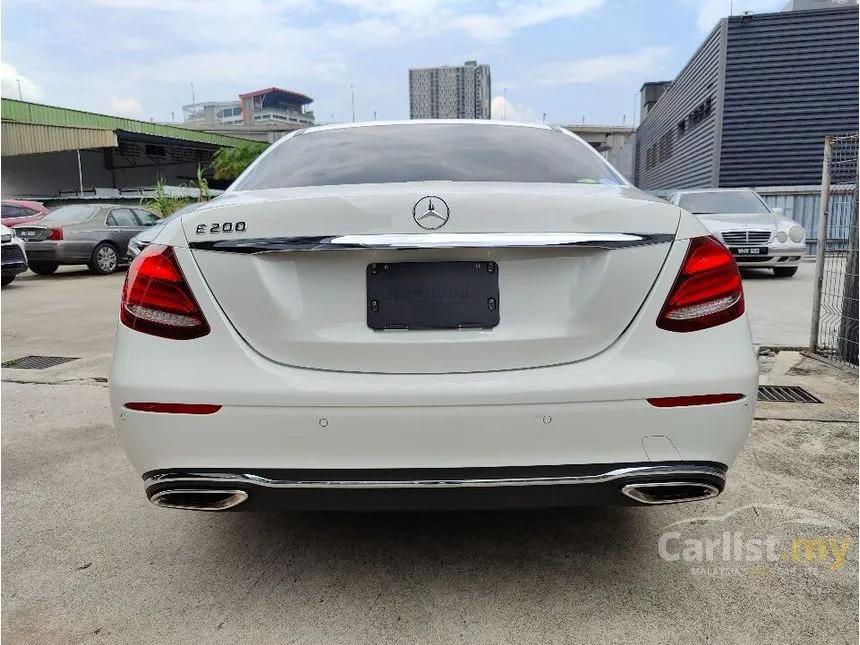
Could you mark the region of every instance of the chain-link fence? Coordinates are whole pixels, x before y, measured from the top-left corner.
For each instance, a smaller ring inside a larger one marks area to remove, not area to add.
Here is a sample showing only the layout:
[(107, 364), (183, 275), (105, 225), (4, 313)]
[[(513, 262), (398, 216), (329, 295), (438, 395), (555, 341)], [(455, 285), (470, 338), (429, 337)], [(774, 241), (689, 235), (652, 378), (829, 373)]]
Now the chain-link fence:
[(858, 134), (825, 138), (820, 207), (817, 239), (826, 241), (816, 247), (816, 268), (810, 344), (810, 351), (843, 366), (858, 368), (858, 285), (858, 259), (860, 252), (858, 245)]

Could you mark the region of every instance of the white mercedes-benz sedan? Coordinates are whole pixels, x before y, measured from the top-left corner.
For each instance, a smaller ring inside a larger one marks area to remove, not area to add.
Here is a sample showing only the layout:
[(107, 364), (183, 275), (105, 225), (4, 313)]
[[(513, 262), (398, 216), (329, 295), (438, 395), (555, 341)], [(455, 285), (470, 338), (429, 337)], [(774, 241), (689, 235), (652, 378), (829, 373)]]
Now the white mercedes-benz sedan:
[(109, 392), (118, 435), (152, 502), (163, 507), (203, 510), (254, 509), (387, 510), (670, 503), (718, 496), (750, 429), (755, 407), (758, 372), (738, 269), (730, 251), (691, 214), (634, 188), (590, 146), (563, 128), (502, 122), (436, 120), (323, 126), (298, 131), (272, 145), (220, 197), (167, 223), (131, 265), (123, 290)]
[(806, 254), (805, 229), (797, 222), (784, 216), (782, 209), (770, 207), (755, 191), (745, 188), (729, 189), (707, 189), (678, 191), (667, 196), (668, 201), (696, 215), (707, 228), (727, 245), (741, 268), (772, 268), (776, 277), (791, 277), (797, 273), (802, 257)]

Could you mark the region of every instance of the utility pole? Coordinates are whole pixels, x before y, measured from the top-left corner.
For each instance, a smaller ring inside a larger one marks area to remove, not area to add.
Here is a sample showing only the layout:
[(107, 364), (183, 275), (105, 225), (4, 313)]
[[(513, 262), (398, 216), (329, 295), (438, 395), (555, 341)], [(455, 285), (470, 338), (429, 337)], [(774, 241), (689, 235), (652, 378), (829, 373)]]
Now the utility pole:
[(16, 79), (19, 91), (19, 100), (22, 100), (23, 102), (22, 88), (20, 79)]
[(377, 119), (377, 113), (375, 109), (373, 112), (373, 120), (376, 121)]
[(545, 111), (542, 115), (542, 123), (544, 123), (545, 125), (546, 119), (546, 114)]
[(503, 120), (506, 120), (507, 104), (507, 89), (505, 86), (503, 94), (504, 95), (503, 116)]
[(355, 105), (354, 88), (353, 84), (350, 84), (351, 95), (352, 117), (352, 122), (355, 122)]
[(194, 82), (190, 83), (192, 96), (192, 104), (196, 103), (195, 93)]

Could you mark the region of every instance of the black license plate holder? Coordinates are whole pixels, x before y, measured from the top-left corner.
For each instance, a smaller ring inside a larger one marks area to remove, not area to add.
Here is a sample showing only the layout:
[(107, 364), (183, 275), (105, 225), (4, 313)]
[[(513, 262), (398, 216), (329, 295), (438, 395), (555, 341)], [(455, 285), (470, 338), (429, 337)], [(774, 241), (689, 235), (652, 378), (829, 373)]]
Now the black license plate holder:
[(767, 256), (769, 253), (769, 247), (732, 247), (730, 250), (734, 255), (739, 257), (756, 256)]
[(397, 329), (420, 330), (472, 328), (488, 329), (499, 325), (499, 267), (495, 262), (481, 261), (447, 261), (443, 262), (406, 262), (368, 265), (366, 274), (367, 296), (367, 326), (375, 330)]

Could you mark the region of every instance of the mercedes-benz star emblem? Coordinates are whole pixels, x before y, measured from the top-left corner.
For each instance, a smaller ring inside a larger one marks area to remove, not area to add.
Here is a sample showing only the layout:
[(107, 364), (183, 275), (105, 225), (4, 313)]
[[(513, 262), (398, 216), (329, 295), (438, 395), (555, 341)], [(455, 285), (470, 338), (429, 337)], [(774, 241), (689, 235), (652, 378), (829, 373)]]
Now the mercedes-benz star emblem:
[(420, 199), (415, 205), (413, 209), (413, 218), (418, 225), (425, 229), (430, 230), (438, 229), (445, 225), (448, 221), (450, 216), (450, 211), (446, 202), (440, 198), (435, 196), (428, 196)]

